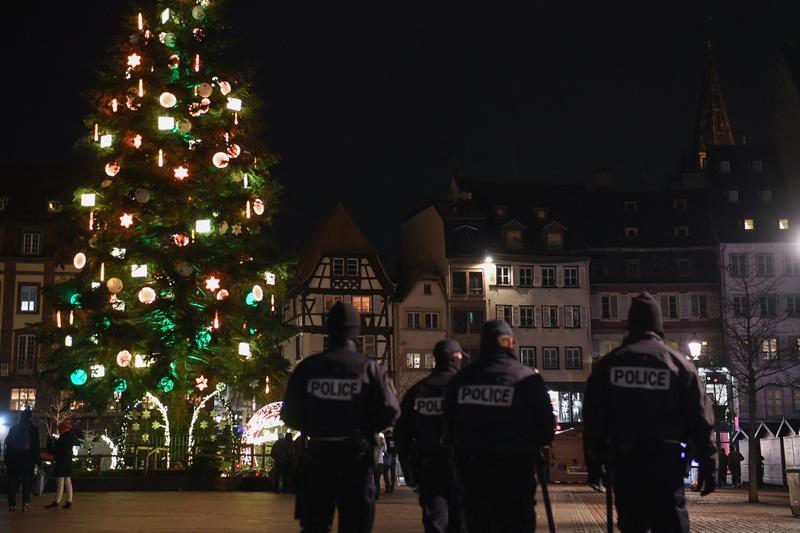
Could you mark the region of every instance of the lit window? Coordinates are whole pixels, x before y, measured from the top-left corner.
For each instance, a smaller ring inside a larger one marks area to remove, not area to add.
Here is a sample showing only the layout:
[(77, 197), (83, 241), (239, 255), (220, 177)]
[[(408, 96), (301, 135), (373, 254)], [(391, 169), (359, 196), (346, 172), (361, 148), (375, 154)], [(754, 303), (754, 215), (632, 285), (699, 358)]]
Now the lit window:
[(370, 296), (352, 296), (352, 304), (355, 310), (360, 313), (372, 313), (372, 307), (371, 305), (372, 301)]
[(755, 226), (754, 219), (744, 219), (744, 229), (749, 231), (754, 229)]
[(496, 265), (496, 284), (500, 286), (511, 286), (511, 266), (505, 265)]
[(38, 312), (38, 285), (21, 285), (20, 289), (19, 312), (26, 313), (34, 313)]
[(762, 341), (760, 350), (761, 354), (764, 359), (777, 359), (778, 355), (777, 338), (773, 337), (771, 338), (767, 338)]
[(426, 369), (433, 369), (435, 366), (435, 358), (433, 354), (434, 353), (424, 353), (423, 356), (423, 367)]
[(778, 224), (779, 229), (781, 230), (785, 230), (789, 229), (789, 220), (784, 218), (785, 219), (779, 219)]
[(350, 297), (341, 295), (324, 295), (323, 301), (325, 312), (327, 312), (338, 302), (345, 302), (350, 303)]
[(574, 370), (578, 370), (582, 368), (582, 351), (581, 347), (565, 347), (565, 365), (566, 369)]
[(40, 253), (40, 245), (41, 237), (40, 233), (27, 232), (23, 234), (23, 240), (22, 253), (26, 255), (35, 255)]
[(48, 212), (54, 213), (55, 212), (61, 212), (63, 208), (61, 201), (51, 200), (47, 202), (47, 208)]
[(411, 369), (418, 369), (422, 367), (422, 354), (418, 352), (406, 352), (406, 368)]
[(20, 373), (32, 373), (35, 368), (37, 344), (35, 335), (26, 334), (22, 334), (17, 336), (17, 351), (16, 370)]
[(536, 367), (536, 347), (520, 347), (520, 362), (525, 365), (531, 367)]
[(36, 394), (36, 388), (11, 388), (10, 393), (10, 398), (9, 409), (12, 411), (20, 411), (28, 409), (33, 410), (35, 406)]

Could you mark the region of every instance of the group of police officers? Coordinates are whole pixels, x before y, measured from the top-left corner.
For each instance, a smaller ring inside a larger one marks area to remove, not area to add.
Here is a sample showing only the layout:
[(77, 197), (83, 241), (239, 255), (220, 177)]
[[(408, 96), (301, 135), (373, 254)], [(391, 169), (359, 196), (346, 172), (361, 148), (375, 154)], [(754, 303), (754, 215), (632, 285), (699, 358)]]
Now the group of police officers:
[[(330, 532), (335, 510), (339, 510), (339, 532), (370, 532), (374, 521), (375, 489), (372, 481), (375, 435), (394, 424), (401, 466), (408, 486), (417, 487), (425, 532), (532, 532), (535, 528), (536, 468), (543, 466), (542, 452), (555, 438), (555, 419), (545, 383), (538, 371), (522, 364), (514, 351), (513, 331), (505, 321), (491, 321), (482, 326), (480, 356), (472, 360), (453, 339), (440, 341), (434, 348), (435, 366), (430, 375), (413, 386), (398, 405), (394, 390), (381, 365), (357, 352), (355, 342), (360, 330), (360, 315), (347, 303), (336, 303), (328, 314), (329, 349), (302, 361), (290, 377), (281, 414), (284, 423), (302, 433), (296, 513), (303, 532)], [(599, 360), (589, 378), (584, 405), (584, 446), (590, 484), (615, 491), (619, 528), (625, 532), (689, 532), (683, 485), (689, 457), (699, 461), (699, 485), (702, 495), (715, 490), (716, 453), (711, 437), (714, 415), (695, 368), (686, 356), (665, 345), (659, 304), (646, 292), (633, 300), (628, 319), (629, 335), (620, 347)]]

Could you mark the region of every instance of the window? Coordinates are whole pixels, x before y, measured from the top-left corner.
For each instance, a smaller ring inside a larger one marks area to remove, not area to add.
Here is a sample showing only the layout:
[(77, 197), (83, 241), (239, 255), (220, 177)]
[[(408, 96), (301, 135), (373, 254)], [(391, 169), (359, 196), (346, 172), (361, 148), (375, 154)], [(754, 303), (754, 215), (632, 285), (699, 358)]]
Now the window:
[(61, 212), (63, 208), (62, 203), (62, 202), (55, 200), (49, 200), (47, 203), (47, 208), (48, 212), (52, 213)]
[(522, 231), (523, 230), (514, 228), (515, 229), (506, 229), (505, 234), (506, 245), (511, 248), (521, 248), (523, 244)]
[(371, 296), (352, 296), (352, 304), (355, 310), (360, 313), (364, 314), (368, 314), (372, 312), (372, 300)]
[(432, 286), (430, 283), (427, 283), (423, 284), (423, 294), (426, 295), (431, 295), (432, 293)]
[(512, 323), (512, 306), (508, 305), (496, 305), (496, 316), (497, 320), (503, 320), (510, 324)]
[(558, 347), (542, 347), (543, 368), (546, 369), (551, 370), (559, 368), (559, 351)]
[(519, 269), (519, 278), (518, 282), (520, 287), (529, 287), (533, 286), (533, 267), (529, 266), (520, 266)]
[(0, 196), (0, 212), (5, 211), (8, 206), (9, 202), (9, 196), (5, 195), (4, 196)]
[(40, 233), (28, 232), (23, 233), (23, 237), (22, 254), (27, 255), (35, 255), (40, 253), (40, 243), (41, 237)]
[(778, 229), (781, 230), (785, 230), (789, 229), (789, 220), (785, 218), (782, 218), (778, 220)]
[(737, 203), (739, 200), (739, 194), (738, 190), (735, 190), (731, 189), (733, 190), (728, 190), (727, 195), (728, 201), (731, 203)]
[(788, 276), (795, 276), (800, 275), (800, 256), (796, 253), (790, 253), (785, 256), (784, 273)]
[(582, 413), (583, 393), (579, 392), (559, 391), (550, 390), (548, 393), (556, 421), (560, 423), (577, 422), (582, 422)]
[(722, 160), (719, 165), (720, 171), (721, 173), (725, 174), (729, 174), (731, 168), (730, 161)]
[(556, 286), (556, 268), (553, 266), (542, 266), (542, 287), (552, 288)]
[(439, 329), (439, 312), (425, 312), (425, 329)]
[(423, 354), (423, 367), (426, 369), (433, 369), (435, 366), (435, 359), (433, 353), (428, 352)]
[(674, 229), (674, 236), (680, 238), (682, 238), (689, 237), (690, 233), (690, 230), (688, 226), (676, 226)]
[(743, 226), (745, 230), (749, 231), (754, 230), (755, 226), (754, 219), (750, 218), (746, 218), (743, 222)]
[(761, 160), (753, 160), (751, 164), (751, 170), (755, 173), (761, 173), (763, 169), (763, 165)]
[(762, 341), (761, 342), (761, 356), (765, 359), (778, 359), (778, 339), (775, 337), (771, 337)]
[(340, 295), (334, 295), (326, 294), (323, 299), (324, 307), (326, 312), (330, 311), (331, 308), (338, 302), (345, 302), (350, 303), (350, 296)]
[(497, 219), (505, 219), (507, 216), (507, 207), (505, 206), (495, 206), (494, 211), (495, 209), (495, 215)]
[(347, 258), (346, 265), (347, 269), (345, 274), (349, 277), (357, 277), (359, 274), (359, 258)]
[(625, 230), (625, 237), (630, 239), (638, 237), (638, 228), (636, 227), (626, 227)]
[(692, 318), (708, 318), (708, 311), (707, 300), (706, 295), (702, 294), (693, 294), (690, 296), (691, 306), (691, 314)]
[(422, 354), (418, 352), (406, 352), (406, 369), (418, 369), (422, 368)]
[(558, 328), (558, 308), (555, 306), (541, 306), (542, 314), (542, 328)]
[(470, 294), (475, 295), (479, 295), (483, 294), (483, 272), (469, 272), (469, 284)]
[(744, 317), (748, 316), (749, 312), (749, 304), (747, 298), (743, 296), (734, 296), (732, 299), (732, 304), (734, 316), (739, 317)]
[(800, 316), (800, 295), (788, 295), (787, 298), (787, 315), (792, 317), (796, 317)]
[(634, 200), (628, 200), (624, 202), (624, 206), (626, 211), (637, 211), (638, 209), (638, 202)]
[(582, 368), (582, 347), (565, 347), (565, 368), (571, 370), (578, 370)]
[(542, 221), (547, 219), (547, 216), (548, 212), (547, 208), (536, 208), (535, 211), (535, 215), (537, 219), (537, 220)]
[(635, 279), (640, 277), (640, 263), (639, 259), (630, 259), (625, 261), (625, 267), (626, 277), (630, 279)]
[(409, 329), (421, 329), (421, 312), (406, 312), (406, 327)]
[(36, 339), (35, 335), (25, 334), (21, 334), (17, 336), (17, 358), (16, 371), (22, 373), (31, 373), (35, 370), (36, 354)]
[(496, 265), (496, 284), (500, 286), (511, 286), (511, 266), (507, 265)]
[(370, 357), (376, 357), (376, 344), (374, 335), (363, 335), (356, 338), (356, 347), (357, 351), (365, 356)]
[(454, 295), (463, 295), (467, 294), (467, 272), (453, 272), (452, 277), (452, 290)]
[(774, 417), (779, 417), (783, 415), (783, 398), (782, 389), (778, 387), (769, 387), (765, 389), (766, 393), (766, 411), (767, 417), (773, 418)]
[(786, 340), (787, 340), (787, 346), (788, 350), (787, 355), (791, 355), (795, 357), (800, 356), (800, 336), (795, 335), (793, 336), (788, 336)]
[(345, 262), (344, 258), (333, 258), (332, 263), (332, 276), (344, 276), (345, 272)]
[(20, 411), (28, 409), (33, 410), (35, 406), (36, 394), (36, 388), (11, 388), (10, 393), (10, 398), (9, 409), (12, 411)]
[(603, 261), (593, 261), (591, 264), (591, 272), (592, 276), (598, 278), (602, 278), (607, 276), (607, 264)]
[(481, 310), (453, 310), (453, 329), (454, 333), (463, 334), (479, 334), (484, 321), (484, 312)]
[(677, 295), (661, 295), (661, 306), (662, 318), (670, 320), (675, 320), (679, 318), (678, 307), (678, 299)]
[(615, 295), (606, 295), (601, 297), (601, 318), (603, 319), (610, 320), (618, 318), (618, 297)]
[(767, 203), (771, 202), (772, 200), (772, 194), (771, 190), (762, 190), (760, 194), (762, 202)]
[(678, 210), (686, 210), (687, 208), (687, 200), (685, 199), (674, 199), (673, 202), (673, 207)]
[(533, 328), (535, 324), (534, 319), (534, 306), (520, 306), (520, 327), (525, 328)]
[(770, 277), (774, 276), (774, 256), (771, 254), (757, 254), (756, 257), (757, 275), (763, 277)]
[(34, 313), (38, 312), (38, 285), (20, 285), (19, 312), (24, 313)]
[(691, 276), (692, 271), (691, 266), (691, 258), (680, 258), (676, 260), (676, 265), (677, 275), (682, 277), (686, 277)]
[(569, 267), (564, 267), (564, 287), (569, 288), (575, 288), (579, 287), (579, 272), (577, 267), (567, 266)]
[(759, 302), (760, 312), (762, 317), (777, 317), (777, 296), (773, 295), (768, 295), (759, 297)]
[(741, 277), (745, 277), (748, 272), (747, 258), (746, 254), (735, 254), (731, 253), (733, 254), (729, 254), (729, 263), (728, 267), (730, 272), (732, 276)]
[(563, 248), (563, 233), (556, 231), (548, 231), (545, 236), (546, 248), (551, 250), (554, 249), (559, 249)]
[(581, 328), (581, 306), (564, 306), (564, 328)]
[(536, 367), (536, 347), (520, 347), (520, 362), (525, 365), (532, 367)]

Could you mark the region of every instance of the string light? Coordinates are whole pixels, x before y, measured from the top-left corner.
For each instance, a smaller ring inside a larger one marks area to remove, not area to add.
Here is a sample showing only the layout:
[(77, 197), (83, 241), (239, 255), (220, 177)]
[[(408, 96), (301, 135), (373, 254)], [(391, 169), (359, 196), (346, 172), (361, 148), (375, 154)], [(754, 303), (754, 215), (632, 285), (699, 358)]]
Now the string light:
[(143, 30), (143, 17), (141, 12), (139, 13), (138, 14), (138, 28), (140, 31)]
[(213, 324), (213, 328), (215, 329), (219, 329), (220, 327), (220, 323), (219, 319), (218, 312), (215, 312), (215, 314)]
[(174, 177), (179, 180), (181, 180), (181, 181), (189, 176), (189, 171), (188, 167), (180, 166), (174, 169)]
[(248, 174), (244, 174), (243, 179), (243, 186), (245, 189), (249, 188), (249, 176)]
[(208, 290), (213, 291), (211, 292), (218, 290), (220, 286), (220, 280), (214, 276), (211, 276), (205, 280), (205, 288)]
[(140, 66), (141, 62), (141, 56), (135, 53), (132, 54), (127, 57), (127, 65), (132, 68), (134, 68)]
[(74, 311), (72, 310), (70, 310), (69, 317), (69, 324), (72, 325), (73, 325), (74, 321)]
[(100, 280), (101, 282), (105, 281), (105, 273), (104, 262), (101, 262), (100, 271)]
[(162, 149), (159, 149), (158, 156), (158, 165), (159, 167), (163, 167), (164, 164), (163, 151)]
[(140, 98), (144, 96), (143, 81), (140, 77), (138, 84), (138, 95)]
[(111, 105), (112, 110), (115, 114), (118, 110), (118, 101), (115, 97), (113, 100), (112, 98)]
[(94, 216), (93, 211), (90, 211), (89, 218), (89, 225), (88, 223), (89, 230), (93, 230), (94, 228)]
[(246, 218), (249, 219), (251, 218), (251, 204), (249, 200), (246, 203), (246, 208), (245, 212), (246, 214)]
[(127, 213), (124, 213), (123, 215), (119, 217), (121, 227), (129, 228), (133, 223), (133, 216)]
[(137, 149), (141, 148), (142, 142), (142, 137), (139, 133), (133, 138), (133, 146)]
[(200, 68), (200, 55), (198, 54), (196, 54), (194, 64), (194, 68), (195, 72), (199, 72)]
[(58, 329), (62, 328), (62, 321), (61, 312), (59, 309), (56, 314), (56, 323)]
[(234, 125), (238, 125), (239, 123), (238, 116), (238, 112), (235, 112), (234, 115)]
[(94, 132), (93, 139), (94, 137), (94, 142), (98, 142), (99, 140), (99, 125), (96, 123), (95, 122), (94, 128)]

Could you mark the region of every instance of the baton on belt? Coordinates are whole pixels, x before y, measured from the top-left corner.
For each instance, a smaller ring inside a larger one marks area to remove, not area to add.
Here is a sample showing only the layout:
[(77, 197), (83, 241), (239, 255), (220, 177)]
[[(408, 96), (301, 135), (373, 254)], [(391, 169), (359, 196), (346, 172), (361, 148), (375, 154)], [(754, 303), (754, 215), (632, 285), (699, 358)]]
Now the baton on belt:
[(548, 487), (548, 480), (546, 466), (547, 466), (545, 453), (548, 453), (548, 448), (542, 448), (537, 457), (537, 476), (542, 488), (542, 494), (550, 533), (556, 533), (556, 526), (554, 520)]

